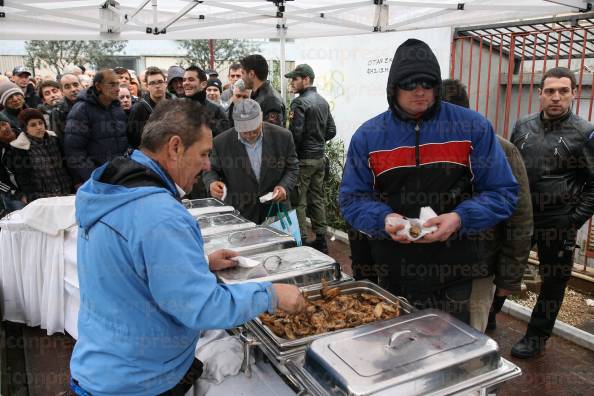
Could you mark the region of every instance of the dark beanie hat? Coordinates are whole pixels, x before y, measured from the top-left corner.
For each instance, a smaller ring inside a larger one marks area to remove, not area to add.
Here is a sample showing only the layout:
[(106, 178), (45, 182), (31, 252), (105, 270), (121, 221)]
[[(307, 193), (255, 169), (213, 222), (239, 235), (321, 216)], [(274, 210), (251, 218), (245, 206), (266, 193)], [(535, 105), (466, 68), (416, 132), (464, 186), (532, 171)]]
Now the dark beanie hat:
[(212, 78), (207, 81), (207, 83), (206, 88), (211, 87), (217, 87), (222, 94), (222, 81), (216, 78)]
[(25, 130), (29, 121), (33, 119), (41, 119), (46, 127), (47, 128), (46, 122), (42, 112), (36, 109), (28, 108), (21, 111), (18, 116), (19, 124), (22, 129)]
[(416, 39), (408, 39), (397, 48), (390, 69), (387, 86), (387, 98), (390, 108), (394, 110), (394, 103), (395, 89), (398, 82), (408, 79), (426, 79), (435, 81), (438, 91), (438, 96), (436, 102), (438, 105), (440, 97), (440, 87), (442, 82), (440, 66), (435, 55), (429, 46), (423, 41)]

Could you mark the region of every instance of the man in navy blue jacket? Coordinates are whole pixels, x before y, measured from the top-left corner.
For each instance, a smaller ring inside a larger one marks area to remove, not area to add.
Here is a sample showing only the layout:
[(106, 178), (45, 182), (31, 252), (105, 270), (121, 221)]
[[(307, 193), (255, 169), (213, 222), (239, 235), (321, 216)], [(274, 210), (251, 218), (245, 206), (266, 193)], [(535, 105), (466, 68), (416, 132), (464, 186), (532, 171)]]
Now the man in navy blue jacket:
[(68, 115), (64, 135), (64, 150), (68, 166), (77, 186), (89, 178), (93, 170), (116, 156), (124, 154), (128, 147), (127, 130), (127, 117), (119, 103), (119, 86), (118, 77), (113, 70), (101, 70), (96, 75), (93, 81), (93, 86), (79, 93), (77, 100)]
[[(484, 277), (488, 273), (480, 257), (482, 241), (474, 233), (488, 228), (509, 217), (516, 205), (518, 186), (488, 120), (475, 112), (441, 101), (441, 71), (435, 55), (424, 42), (410, 38), (397, 49), (390, 71), (387, 87), (389, 110), (364, 123), (353, 136), (349, 149), (339, 199), (343, 216), (356, 229), (372, 237), (372, 251), (382, 285), (397, 294), (406, 297), (419, 308), (434, 307), (450, 313), (464, 321), (469, 322), (468, 304), (473, 278)], [(439, 215), (423, 225), (427, 227), (436, 226), (436, 230), (413, 243), (399, 233), (404, 226), (390, 224), (392, 218), (419, 218), (420, 208), (430, 206)]]

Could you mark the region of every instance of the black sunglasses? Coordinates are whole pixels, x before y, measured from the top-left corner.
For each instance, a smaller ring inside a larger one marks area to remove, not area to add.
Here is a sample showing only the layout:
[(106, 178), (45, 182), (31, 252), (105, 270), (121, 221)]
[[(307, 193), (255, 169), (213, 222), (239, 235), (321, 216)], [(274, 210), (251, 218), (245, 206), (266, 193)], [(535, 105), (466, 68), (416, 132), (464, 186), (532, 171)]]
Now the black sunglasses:
[(407, 91), (413, 91), (419, 86), (424, 89), (431, 89), (435, 87), (437, 83), (435, 81), (422, 79), (423, 80), (406, 80), (402, 81), (397, 84), (398, 88)]

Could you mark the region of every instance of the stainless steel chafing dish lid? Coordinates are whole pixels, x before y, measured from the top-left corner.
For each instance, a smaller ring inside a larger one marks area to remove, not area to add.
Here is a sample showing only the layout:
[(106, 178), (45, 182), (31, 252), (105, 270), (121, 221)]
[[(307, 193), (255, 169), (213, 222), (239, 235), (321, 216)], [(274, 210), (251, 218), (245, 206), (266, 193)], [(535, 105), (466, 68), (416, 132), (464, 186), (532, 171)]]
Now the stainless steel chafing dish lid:
[(238, 252), (243, 255), (255, 254), (268, 251), (278, 250), (296, 246), (296, 243), (293, 237), (289, 235), (268, 227), (262, 227), (258, 226), (253, 228), (226, 233), (216, 234), (204, 237), (205, 250), (207, 254), (219, 249), (230, 249)]
[(322, 276), (328, 281), (339, 279), (341, 275), (339, 266), (333, 258), (310, 247), (302, 246), (287, 249), (251, 255), (247, 257), (261, 263), (255, 267), (251, 268), (234, 267), (230, 269), (217, 272), (217, 276), (225, 283), (229, 284), (250, 281), (270, 281), (289, 280), (293, 283), (303, 286), (321, 282)]
[(422, 310), (382, 323), (371, 324), (315, 340), (307, 349), (304, 369), (330, 393), (353, 395), (389, 394), (404, 395), (418, 395), (431, 393), (497, 370), (500, 364), (500, 356), (496, 342), (447, 314), (436, 310)]
[(242, 217), (236, 212), (232, 212), (228, 213), (213, 213), (200, 216), (197, 219), (202, 235), (204, 236), (240, 230), (248, 228), (253, 228), (257, 225)]
[(205, 198), (201, 199), (197, 199), (191, 200), (186, 199), (182, 200), (182, 204), (187, 208), (201, 208), (208, 207), (225, 206), (225, 203), (215, 198)]

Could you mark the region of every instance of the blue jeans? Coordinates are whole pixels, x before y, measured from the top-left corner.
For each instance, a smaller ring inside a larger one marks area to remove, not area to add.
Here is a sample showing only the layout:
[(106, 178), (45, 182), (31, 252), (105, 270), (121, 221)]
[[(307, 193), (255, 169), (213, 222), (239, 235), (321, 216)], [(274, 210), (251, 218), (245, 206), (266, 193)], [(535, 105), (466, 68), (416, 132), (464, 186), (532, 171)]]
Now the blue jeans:
[(3, 208), (9, 213), (18, 210), (22, 209), (25, 205), (24, 203), (19, 200), (14, 199), (14, 196), (11, 195), (7, 193), (0, 193), (0, 199), (2, 203)]

